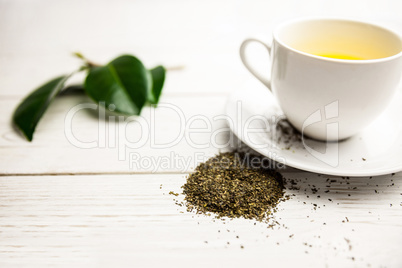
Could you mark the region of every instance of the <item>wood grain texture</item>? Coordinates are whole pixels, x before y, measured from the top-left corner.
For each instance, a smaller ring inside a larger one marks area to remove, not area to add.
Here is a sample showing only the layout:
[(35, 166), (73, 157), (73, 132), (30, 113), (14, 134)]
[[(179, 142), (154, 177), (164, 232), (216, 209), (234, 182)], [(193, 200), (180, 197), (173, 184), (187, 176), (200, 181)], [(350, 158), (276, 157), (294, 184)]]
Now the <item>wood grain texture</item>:
[[(184, 207), (176, 206), (174, 199), (181, 201), (183, 196), (168, 195), (170, 191), (181, 193), (180, 187), (186, 181), (183, 174), (160, 175), (133, 175), (0, 177), (0, 267), (84, 266), (88, 267), (131, 266), (142, 267), (162, 264), (167, 267), (244, 266), (288, 266), (333, 267), (399, 267), (402, 263), (400, 252), (402, 237), (402, 173), (391, 177), (353, 178), (326, 177), (293, 170), (284, 170), (283, 175), (289, 179), (301, 180), (297, 186), (299, 190), (286, 190), (292, 199), (280, 204), (276, 217), (281, 225), (269, 230), (265, 224), (242, 219), (224, 221), (187, 212)], [(316, 194), (312, 193), (311, 188), (317, 189)]]
[[(28, 142), (13, 129), (9, 121), (14, 107), (18, 104), (18, 99), (12, 99), (0, 100), (0, 112), (5, 115), (0, 120), (2, 127), (0, 131), (0, 174), (71, 174), (94, 173), (171, 172), (189, 172), (196, 164), (217, 153), (227, 143), (230, 136), (225, 119), (218, 116), (224, 115), (226, 96), (162, 96), (158, 109), (146, 108), (142, 111), (141, 117), (136, 117), (135, 121), (129, 121), (125, 118), (107, 114), (104, 119), (99, 117), (99, 111), (89, 108), (78, 110), (70, 120), (66, 117), (70, 110), (80, 104), (85, 105), (95, 105), (86, 96), (66, 96), (55, 100), (39, 123), (32, 143)], [(67, 136), (66, 130), (71, 129), (72, 136)], [(159, 164), (165, 161), (165, 165)]]
[[(91, 149), (76, 148), (66, 137), (65, 118), (71, 108), (78, 104), (88, 103), (88, 99), (81, 96), (66, 96), (54, 103), (39, 124), (33, 143), (28, 143), (11, 128), (10, 119), (14, 108), (25, 95), (48, 79), (72, 71), (81, 63), (70, 54), (78, 50), (95, 62), (104, 63), (123, 53), (135, 54), (149, 67), (162, 64), (168, 67), (185, 66), (183, 70), (168, 72), (161, 102), (173, 105), (183, 112), (187, 120), (195, 115), (211, 120), (211, 132), (225, 129), (225, 121), (212, 119), (223, 114), (227, 94), (247, 84), (252, 77), (242, 65), (238, 56), (239, 45), (246, 37), (259, 36), (269, 43), (273, 27), (288, 19), (305, 16), (328, 16), (361, 19), (382, 24), (401, 31), (400, 11), (402, 7), (401, 1), (360, 0), (312, 1), (221, 1), (207, 0), (202, 2), (175, 0), (128, 1), (124, 0), (105, 1), (0, 0), (0, 137), (0, 267), (268, 267), (401, 267), (402, 225), (402, 173), (372, 178), (350, 178), (328, 177), (292, 169), (283, 170), (285, 177), (299, 180), (298, 189), (286, 190), (291, 199), (281, 204), (275, 218), (282, 224), (271, 231), (263, 224), (241, 219), (223, 221), (186, 212), (185, 208), (175, 205), (174, 199), (182, 200), (183, 196), (176, 197), (169, 195), (169, 191), (179, 192), (187, 174), (199, 161), (231, 146), (215, 146), (227, 143), (231, 136), (227, 129), (214, 138), (207, 132), (191, 134), (191, 142), (207, 146), (199, 149), (184, 138), (170, 148), (157, 148), (148, 141), (138, 148), (117, 147), (118, 140), (130, 139), (133, 143), (145, 133), (135, 123), (123, 129), (124, 137), (108, 139), (123, 124), (98, 119), (97, 111), (81, 110), (72, 120), (73, 134), (83, 142), (98, 141), (100, 129), (106, 128), (106, 142)], [(160, 144), (172, 141), (178, 134), (181, 122), (174, 111), (161, 108), (155, 110), (155, 141)], [(129, 155), (151, 160), (180, 158), (187, 161), (184, 165), (174, 161), (163, 166), (144, 163), (131, 167)], [(257, 47), (248, 52), (259, 70), (267, 73), (265, 52)], [(142, 118), (149, 123), (152, 109), (146, 108)], [(81, 83), (84, 73), (73, 78), (69, 83)], [(192, 126), (202, 128), (204, 122), (198, 121)], [(118, 160), (122, 149), (126, 158)]]
[[(95, 62), (105, 63), (124, 52), (136, 55), (150, 68), (159, 64), (170, 66), (186, 66), (183, 71), (169, 74), (172, 78), (165, 92), (187, 93), (192, 92), (204, 93), (229, 92), (251, 76), (242, 65), (238, 55), (239, 44), (246, 38), (252, 36), (260, 36), (270, 43), (272, 29), (277, 25), (291, 18), (305, 16), (329, 16), (355, 18), (377, 22), (401, 30), (400, 13), (402, 6), (399, 0), (381, 1), (354, 0), (352, 4), (349, 0), (329, 1), (323, 2), (316, 0), (305, 2), (290, 0), (273, 2), (256, 0), (250, 1), (216, 1), (210, 0), (199, 2), (153, 0), (149, 1), (134, 1), (118, 0), (111, 3), (107, 1), (67, 1), (35, 0), (31, 1), (15, 0), (0, 0), (0, 96), (22, 96), (52, 77), (71, 72), (79, 66), (80, 61), (71, 56), (72, 52), (79, 51)], [(266, 53), (258, 51), (255, 62), (261, 71), (266, 70)], [(25, 74), (24, 79), (20, 79), (20, 74)], [(80, 76), (73, 81), (82, 81)]]

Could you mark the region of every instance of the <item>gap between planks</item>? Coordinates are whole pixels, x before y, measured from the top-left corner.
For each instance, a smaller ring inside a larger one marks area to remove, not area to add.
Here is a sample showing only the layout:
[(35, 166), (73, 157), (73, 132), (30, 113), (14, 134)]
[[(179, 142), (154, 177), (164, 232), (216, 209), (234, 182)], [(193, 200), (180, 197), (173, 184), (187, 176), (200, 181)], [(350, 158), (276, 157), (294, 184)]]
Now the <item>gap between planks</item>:
[(0, 177), (16, 177), (37, 176), (87, 176), (108, 175), (187, 175), (193, 173), (192, 171), (182, 173), (175, 171), (169, 171), (149, 172), (145, 171), (143, 172), (139, 171), (141, 172), (81, 172), (73, 173), (69, 172), (61, 173), (8, 173), (0, 173)]

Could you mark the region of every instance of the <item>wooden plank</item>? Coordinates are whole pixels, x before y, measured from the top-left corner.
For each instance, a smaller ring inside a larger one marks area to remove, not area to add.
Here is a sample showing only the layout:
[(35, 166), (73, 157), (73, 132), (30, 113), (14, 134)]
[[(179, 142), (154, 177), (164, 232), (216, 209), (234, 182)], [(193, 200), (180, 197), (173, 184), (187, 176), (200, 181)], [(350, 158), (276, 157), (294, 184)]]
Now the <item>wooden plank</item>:
[[(103, 63), (122, 53), (131, 53), (139, 56), (149, 67), (161, 63), (168, 66), (185, 65), (185, 70), (168, 73), (162, 102), (179, 106), (187, 118), (201, 114), (210, 120), (223, 112), (225, 94), (241, 86), (251, 78), (237, 57), (239, 43), (249, 35), (261, 34), (269, 41), (270, 33), (275, 25), (294, 16), (313, 15), (354, 17), (357, 13), (361, 19), (386, 21), (400, 29), (400, 4), (395, 1), (384, 4), (380, 1), (363, 2), (343, 0), (331, 3), (284, 1), (240, 1), (235, 4), (224, 1), (205, 1), (198, 3), (182, 1), (115, 1), (111, 4), (103, 0), (93, 3), (89, 1), (16, 1), (0, 2), (0, 113), (0, 200), (0, 267), (83, 266), (87, 267), (134, 266), (200, 267), (211, 266), (300, 266), (319, 267), (372, 266), (401, 267), (400, 246), (402, 239), (401, 173), (391, 176), (344, 179), (320, 176), (291, 169), (284, 171), (287, 178), (303, 179), (299, 190), (288, 190), (294, 197), (281, 205), (277, 217), (283, 226), (270, 231), (265, 225), (245, 220), (222, 221), (189, 213), (174, 204), (169, 191), (179, 192), (185, 178), (181, 172), (189, 172), (200, 160), (219, 151), (218, 146), (211, 146), (211, 133), (194, 134), (191, 139), (198, 144), (207, 143), (205, 148), (196, 148), (183, 139), (169, 148), (153, 148), (149, 142), (139, 148), (125, 148), (125, 154), (150, 160), (182, 158), (192, 165), (180, 166), (178, 162), (150, 165), (142, 164), (132, 167), (129, 159), (119, 160), (119, 149), (109, 143), (90, 149), (77, 148), (66, 138), (64, 122), (67, 111), (77, 103), (87, 103), (87, 99), (75, 96), (56, 101), (40, 124), (33, 143), (29, 144), (19, 137), (10, 126), (10, 116), (17, 103), (31, 90), (51, 77), (73, 70), (80, 62), (70, 57), (71, 52), (80, 51), (93, 60)], [(97, 114), (81, 111), (73, 119), (73, 130), (78, 139), (89, 143), (99, 137)], [(156, 142), (173, 141), (180, 121), (171, 110), (157, 109)], [(138, 126), (132, 124), (123, 132), (131, 139), (139, 138)], [(114, 173), (149, 173), (154, 171), (172, 174), (122, 176)], [(100, 176), (64, 176), (59, 174), (80, 174), (84, 173), (112, 173)], [(211, 130), (216, 131), (225, 127), (223, 121), (212, 121)], [(216, 139), (222, 145), (230, 138), (227, 131)], [(150, 122), (151, 109), (146, 109), (143, 115), (146, 122)], [(265, 68), (266, 59), (260, 56), (255, 63)], [(107, 120), (106, 129), (115, 129), (117, 124)], [(74, 82), (81, 82), (83, 75), (74, 78)], [(319, 191), (311, 194), (312, 185)], [(61, 176), (39, 176), (47, 173)], [(35, 174), (35, 176), (18, 176), (22, 174)]]
[[(138, 56), (150, 67), (157, 64), (172, 66), (182, 65), (186, 67), (182, 72), (172, 75), (165, 92), (193, 92), (204, 93), (229, 92), (251, 76), (242, 65), (238, 56), (238, 50), (242, 40), (254, 35), (262, 36), (266, 41), (270, 41), (273, 28), (283, 21), (296, 16), (331, 16), (342, 14), (353, 18), (358, 10), (359, 18), (379, 21), (400, 30), (402, 26), (399, 22), (399, 2), (393, 1), (385, 5), (380, 1), (373, 1), (369, 4), (358, 1), (353, 4), (346, 0), (338, 1), (334, 4), (328, 3), (324, 5), (313, 1), (308, 4), (295, 1), (273, 3), (264, 1), (241, 1), (235, 4), (229, 4), (224, 1), (217, 2), (211, 0), (199, 2), (177, 1), (173, 3), (162, 1), (148, 1), (134, 2), (121, 0), (112, 5), (106, 0), (99, 1), (96, 5), (89, 1), (49, 1), (16, 1), (1, 1), (0, 16), (0, 96), (23, 96), (36, 87), (53, 77), (73, 71), (80, 65), (80, 61), (71, 56), (72, 52), (79, 51), (96, 62), (104, 63), (123, 53), (130, 53)], [(265, 51), (258, 51), (254, 60), (261, 71), (266, 71), (267, 56)], [(80, 82), (82, 76), (73, 80)]]
[[(118, 55), (126, 53), (137, 55), (150, 68), (160, 63), (168, 67), (185, 66), (182, 71), (169, 73), (165, 91), (185, 93), (192, 92), (205, 93), (228, 92), (245, 78), (251, 77), (242, 65), (237, 53), (242, 37), (231, 34), (224, 34), (226, 30), (219, 25), (224, 23), (221, 16), (230, 16), (236, 7), (213, 1), (206, 1), (202, 3), (177, 2), (182, 10), (197, 10), (190, 13), (179, 11), (175, 4), (162, 1), (146, 2), (119, 1), (113, 5), (106, 1), (101, 1), (95, 6), (89, 2), (60, 1), (56, 4), (48, 0), (43, 1), (8, 1), (1, 3), (0, 14), (0, 89), (0, 96), (23, 96), (36, 87), (53, 77), (72, 72), (80, 67), (81, 62), (70, 54), (78, 50), (95, 62), (106, 63)], [(72, 80), (76, 82), (82, 81), (82, 75)], [(220, 6), (226, 10), (225, 14), (218, 10)], [(91, 14), (88, 21), (89, 9)], [(208, 19), (204, 16), (208, 13)]]
[[(57, 100), (52, 104), (39, 124), (35, 133), (33, 142), (29, 143), (13, 129), (10, 123), (12, 112), (19, 101), (13, 98), (0, 100), (0, 112), (4, 115), (0, 120), (0, 174), (51, 174), (102, 173), (163, 172), (188, 172), (199, 162), (215, 154), (226, 146), (229, 136), (229, 130), (225, 127), (226, 122), (224, 118), (218, 116), (223, 116), (226, 96), (177, 96), (171, 97), (163, 96), (157, 109), (148, 108), (144, 109), (140, 117), (133, 121), (109, 114), (99, 119), (99, 111), (94, 110), (92, 106), (71, 112), (71, 109), (77, 105), (94, 105), (86, 96), (67, 96)], [(66, 116), (70, 114), (71, 120)], [(67, 133), (70, 128), (71, 132)]]
[[(260, 267), (269, 264), (274, 267), (307, 265), (313, 267), (368, 267), (400, 267), (402, 260), (400, 253), (400, 242), (402, 238), (402, 174), (371, 178), (349, 178), (328, 177), (287, 169), (283, 173), (286, 178), (300, 180), (298, 184), (299, 190), (286, 190), (293, 197), (280, 205), (276, 218), (281, 225), (269, 230), (265, 224), (243, 219), (229, 220), (216, 220), (211, 217), (186, 212), (185, 208), (175, 205), (174, 199), (182, 200), (183, 196), (169, 195), (170, 190), (179, 193), (186, 177), (182, 174), (158, 175), (49, 176), (0, 177), (0, 267), (82, 266), (99, 267), (137, 265), (135, 266), (198, 267), (223, 265)], [(312, 188), (317, 189), (316, 194), (312, 193)]]

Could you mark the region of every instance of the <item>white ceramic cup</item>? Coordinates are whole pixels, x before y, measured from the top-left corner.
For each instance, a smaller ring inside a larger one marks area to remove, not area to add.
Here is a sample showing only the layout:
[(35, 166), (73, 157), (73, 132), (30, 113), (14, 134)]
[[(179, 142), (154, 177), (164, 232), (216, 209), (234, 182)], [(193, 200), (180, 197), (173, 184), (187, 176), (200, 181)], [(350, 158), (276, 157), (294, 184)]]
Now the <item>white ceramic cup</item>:
[[(368, 23), (339, 19), (302, 19), (283, 24), (274, 29), (272, 47), (257, 39), (246, 39), (242, 44), (240, 50), (240, 57), (248, 70), (272, 91), (289, 122), (303, 134), (315, 139), (330, 141), (346, 139), (357, 133), (369, 124), (385, 109), (392, 98), (398, 86), (402, 72), (402, 41), (399, 35), (385, 28)], [(265, 78), (258, 74), (249, 64), (246, 55), (246, 46), (252, 42), (257, 42), (266, 47), (270, 56), (271, 76), (268, 80), (268, 70)], [(358, 60), (331, 58), (327, 55), (344, 55), (359, 58)]]

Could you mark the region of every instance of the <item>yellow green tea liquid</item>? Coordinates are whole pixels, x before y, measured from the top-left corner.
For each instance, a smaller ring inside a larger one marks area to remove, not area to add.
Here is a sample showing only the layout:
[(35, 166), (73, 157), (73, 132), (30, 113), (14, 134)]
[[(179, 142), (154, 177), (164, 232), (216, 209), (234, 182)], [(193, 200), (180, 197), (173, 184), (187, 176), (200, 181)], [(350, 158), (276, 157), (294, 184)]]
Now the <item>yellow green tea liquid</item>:
[(358, 57), (352, 55), (342, 54), (338, 54), (333, 53), (329, 54), (316, 54), (319, 56), (330, 58), (340, 59), (351, 60), (365, 60), (364, 58)]

